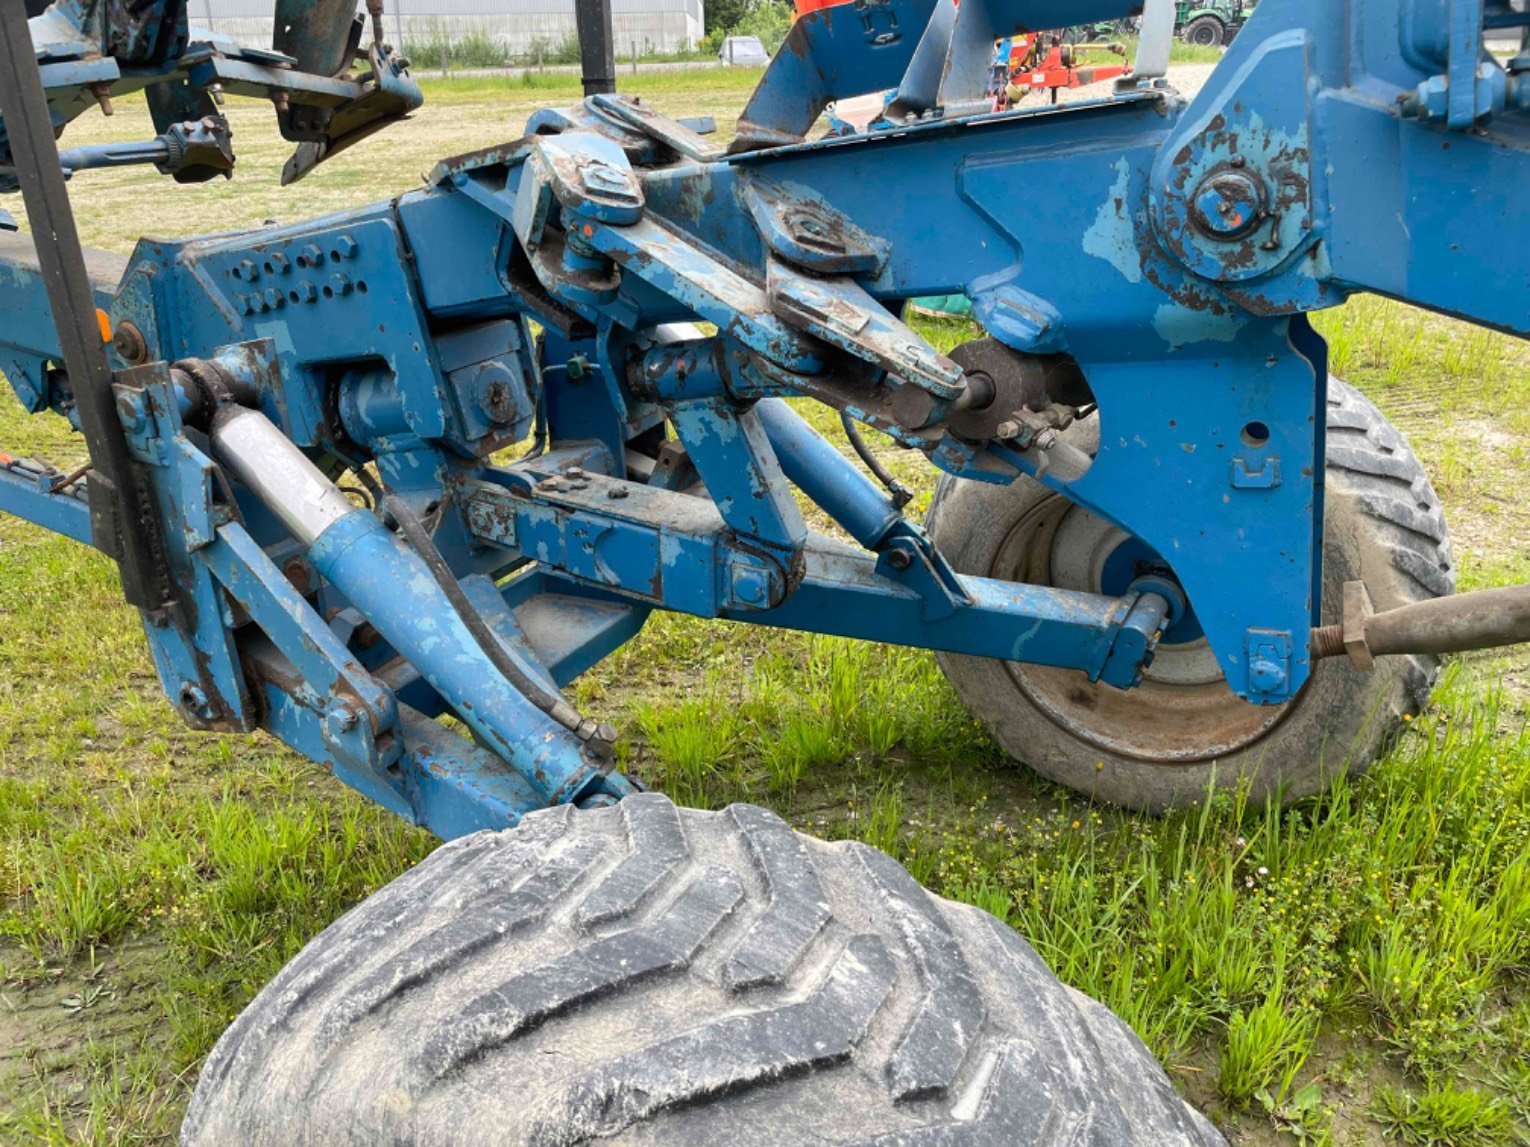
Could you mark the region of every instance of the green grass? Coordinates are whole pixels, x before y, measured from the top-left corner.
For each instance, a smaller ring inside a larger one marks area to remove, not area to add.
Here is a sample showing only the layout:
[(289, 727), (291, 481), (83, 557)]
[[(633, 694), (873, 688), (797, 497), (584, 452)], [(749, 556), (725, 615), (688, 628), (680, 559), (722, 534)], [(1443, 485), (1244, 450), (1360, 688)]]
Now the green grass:
[[(1138, 1031), (1190, 1095), (1242, 1138), (1306, 1142), (1525, 1143), (1530, 1130), (1530, 735), (1525, 731), (1530, 668), (1524, 655), (1479, 656), (1453, 664), (1434, 705), (1370, 775), (1282, 813), (1227, 796), (1160, 820), (1095, 807), (1004, 762), (926, 653), (659, 615), (636, 640), (576, 684), (577, 702), (618, 722), (624, 767), (689, 804), (766, 803), (817, 835), (866, 840), (894, 854), (932, 889), (988, 910), (1018, 929), (1067, 981), (1107, 1002)], [(268, 739), (193, 734), (175, 722), (105, 560), (21, 522), (0, 519), (0, 1036), (0, 1141), (162, 1142), (170, 1139), (202, 1058), (229, 1020), (300, 945), (359, 899), (424, 856), (433, 845)], [(1522, 344), (1381, 300), (1358, 299), (1317, 319), (1336, 369), (1355, 380), (1421, 448), (1452, 521), (1463, 586), (1530, 580), (1530, 368)], [(114, 170), (81, 176), (75, 195), (88, 242), (124, 251), (141, 232), (213, 230), (351, 206), (398, 191), (441, 156), (514, 136), (533, 108), (577, 99), (575, 76), (514, 74), (427, 80), (428, 107), (410, 122), (325, 164), (292, 198), (275, 180), (288, 146), (273, 138), (268, 110), (230, 101), (242, 158), (236, 182), (189, 189)], [(621, 83), (672, 114), (716, 113), (725, 138), (756, 77), (729, 69), (625, 75)], [(75, 461), (80, 446), (56, 420), (25, 417), (10, 399), (0, 400), (0, 441), (10, 450)], [(77, 143), (142, 136), (143, 101), (123, 100), (112, 122), (91, 117), (70, 132)], [(925, 509), (933, 483), (928, 466), (882, 439), (875, 448)], [(943, 350), (975, 336), (970, 322), (919, 319), (919, 330)], [(837, 418), (806, 403), (809, 420), (838, 441)]]
[(1377, 1097), (1376, 1114), (1383, 1125), (1401, 1141), (1426, 1147), (1492, 1147), (1515, 1142), (1518, 1137), (1513, 1114), (1503, 1101), (1476, 1088), (1462, 1088), (1446, 1083), (1411, 1093), (1389, 1088), (1380, 1090)]

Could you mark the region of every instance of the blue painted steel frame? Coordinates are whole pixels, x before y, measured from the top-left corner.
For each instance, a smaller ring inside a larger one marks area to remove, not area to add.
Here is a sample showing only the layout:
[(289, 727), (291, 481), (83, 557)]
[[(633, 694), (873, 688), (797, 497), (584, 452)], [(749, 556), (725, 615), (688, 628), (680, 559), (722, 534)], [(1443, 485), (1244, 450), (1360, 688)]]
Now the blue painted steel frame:
[[(1499, 256), (1524, 244), (1530, 144), (1523, 69), (1506, 72), (1479, 51), (1482, 21), (1516, 18), (1493, 3), (1440, 25), (1435, 4), (1265, 0), (1194, 101), (1147, 84), (1088, 104), (961, 118), (935, 116), (861, 136), (798, 143), (825, 100), (898, 83), (922, 34), (932, 45), (1039, 19), (1040, 0), (964, 0), (961, 19), (932, 21), (926, 0), (850, 4), (803, 19), (751, 102), (732, 155), (645, 107), (599, 100), (535, 116), (525, 140), (441, 163), (426, 188), (356, 212), (199, 240), (141, 243), (115, 291), (101, 291), (115, 325), (133, 324), (158, 364), (123, 371), (119, 403), (131, 446), (157, 492), (186, 609), (145, 623), (165, 689), (187, 720), (209, 728), (268, 729), (383, 804), (447, 837), (577, 794), (537, 773), (535, 743), (565, 735), (504, 683), (504, 713), (461, 708), (489, 670), (430, 586), (396, 592), (416, 568), (369, 512), (307, 551), (243, 487), (230, 487), (185, 416), (196, 404), (164, 362), (211, 358), (255, 393), (259, 409), (330, 475), (370, 461), (389, 489), (436, 522), (435, 543), (508, 653), (546, 684), (559, 687), (636, 633), (651, 608), (1071, 667), (1125, 688), (1135, 680), (1177, 603), (1173, 587), (1114, 598), (959, 577), (882, 492), (781, 401), (803, 395), (850, 413), (962, 477), (1002, 483), (1027, 472), (1135, 535), (1168, 560), (1234, 690), (1256, 703), (1281, 703), (1301, 689), (1319, 605), (1325, 352), (1303, 315), (1367, 288), (1522, 334), (1530, 333), (1530, 279)], [(953, 433), (962, 372), (896, 318), (906, 298), (963, 291), (992, 335), (1022, 354), (1071, 355), (1099, 404), (1100, 450), (1091, 461)], [(29, 410), (68, 409), (36, 276), (14, 255), (0, 281), (0, 361)], [(50, 493), (57, 476), (10, 465), (0, 471), (0, 507), (85, 541), (90, 531), (77, 490)], [(794, 484), (846, 528), (859, 549), (813, 535), (788, 485)], [(413, 665), (386, 638), (417, 648), (450, 630), (462, 656)], [(462, 740), (432, 719), (453, 710), (450, 697), (496, 753)], [(1121, 15), (1123, 4), (1078, 0), (1063, 23)], [(516, 463), (491, 460), (536, 422), (536, 447)], [(1226, 195), (1255, 204), (1251, 227), (1226, 223)], [(618, 796), (628, 783), (612, 774), (594, 787)], [(716, 335), (665, 326), (703, 320)]]

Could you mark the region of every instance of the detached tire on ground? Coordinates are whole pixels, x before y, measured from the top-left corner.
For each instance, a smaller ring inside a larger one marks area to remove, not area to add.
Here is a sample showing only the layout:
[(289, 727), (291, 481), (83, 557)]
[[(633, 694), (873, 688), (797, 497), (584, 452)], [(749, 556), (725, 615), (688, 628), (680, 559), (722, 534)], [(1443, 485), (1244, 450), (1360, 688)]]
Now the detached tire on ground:
[[(1321, 662), (1296, 700), (1279, 707), (1253, 707), (1233, 695), (1192, 618), (1187, 628), (1168, 632), (1142, 685), (1128, 692), (1089, 682), (1077, 672), (945, 654), (939, 660), (959, 694), (1008, 754), (1058, 783), (1126, 807), (1159, 811), (1200, 801), (1213, 783), (1229, 788), (1247, 777), (1254, 800), (1295, 799), (1320, 791), (1337, 772), (1362, 770), (1389, 746), (1403, 720), (1425, 704), (1438, 669), (1437, 658), (1383, 657), (1372, 672), (1358, 672), (1343, 658)], [(1324, 622), (1336, 621), (1344, 581), (1363, 580), (1378, 611), (1454, 592), (1454, 573), (1448, 532), (1438, 499), (1417, 457), (1380, 412), (1351, 386), (1330, 378), (1327, 411), (1326, 515), (1324, 527)], [(1005, 487), (946, 478), (938, 485), (926, 523), (936, 544), (959, 572), (1095, 592), (1122, 593), (1140, 542), (1028, 478)], [(1074, 444), (1092, 453), (1099, 437), (1095, 418), (1067, 432)]]
[(401, 1143), (797, 1145), (804, 1144), (1221, 1144), (1211, 1124), (1184, 1103), (1136, 1035), (1105, 1008), (1058, 982), (1013, 930), (981, 911), (931, 896), (888, 856), (857, 843), (826, 843), (798, 834), (771, 812), (739, 804), (719, 813), (680, 809), (658, 794), (638, 794), (609, 809), (534, 812), (516, 829), (453, 841), (330, 927), (295, 958), (228, 1029), (206, 1063), (181, 1132), (183, 1144)]

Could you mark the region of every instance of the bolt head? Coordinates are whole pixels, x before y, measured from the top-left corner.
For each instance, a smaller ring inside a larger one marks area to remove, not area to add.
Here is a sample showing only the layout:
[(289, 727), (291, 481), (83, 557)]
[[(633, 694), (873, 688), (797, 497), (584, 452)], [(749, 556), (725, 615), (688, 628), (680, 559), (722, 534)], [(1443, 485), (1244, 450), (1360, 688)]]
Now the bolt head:
[(1265, 196), (1263, 186), (1257, 176), (1243, 168), (1226, 168), (1210, 175), (1201, 182), (1191, 197), (1191, 220), (1198, 230), (1213, 238), (1230, 241), (1243, 237), (1253, 230), (1265, 213)]
[(145, 338), (139, 328), (129, 320), (119, 323), (113, 333), (113, 346), (117, 354), (129, 365), (140, 365), (148, 360), (148, 349)]
[(352, 259), (358, 254), (358, 246), (355, 240), (348, 234), (343, 234), (336, 240), (334, 248), (341, 255), (342, 259)]

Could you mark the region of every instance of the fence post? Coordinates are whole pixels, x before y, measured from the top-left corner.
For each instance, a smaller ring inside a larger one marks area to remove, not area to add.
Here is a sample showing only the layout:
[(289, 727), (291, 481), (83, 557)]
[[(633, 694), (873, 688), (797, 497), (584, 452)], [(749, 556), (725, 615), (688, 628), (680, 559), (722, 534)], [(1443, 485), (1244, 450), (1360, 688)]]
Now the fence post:
[(443, 77), (447, 76), (449, 68), (449, 50), (444, 34), (439, 44), (440, 69)]
[(631, 41), (631, 60), (632, 72), (636, 74), (638, 67), (638, 55), (636, 41)]

